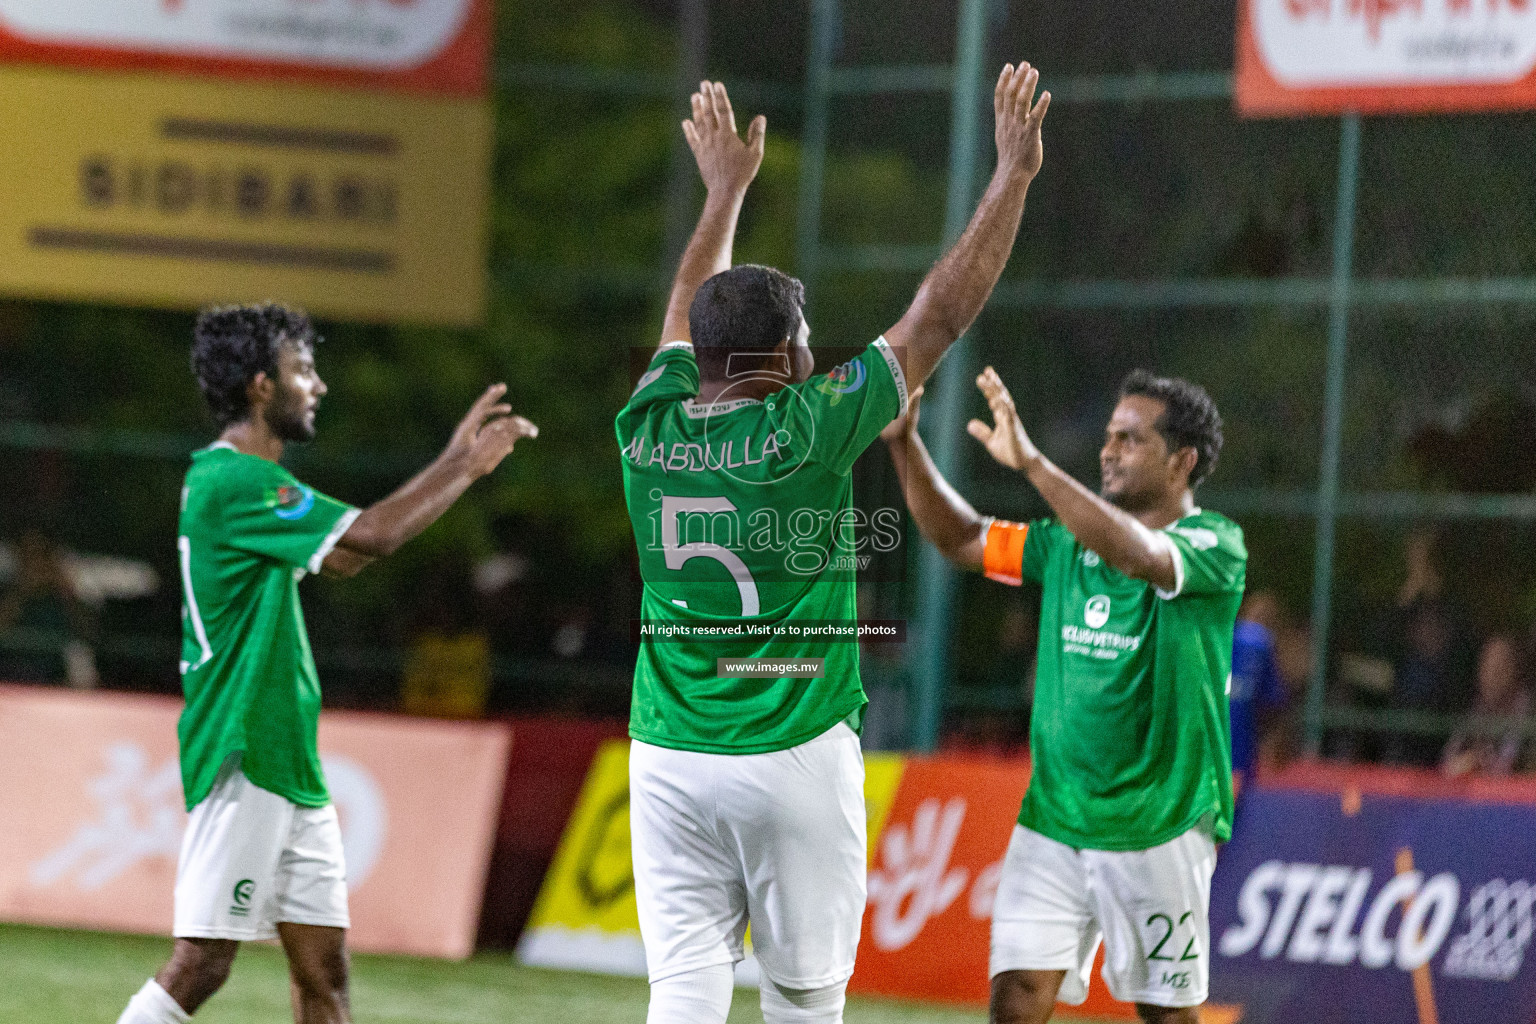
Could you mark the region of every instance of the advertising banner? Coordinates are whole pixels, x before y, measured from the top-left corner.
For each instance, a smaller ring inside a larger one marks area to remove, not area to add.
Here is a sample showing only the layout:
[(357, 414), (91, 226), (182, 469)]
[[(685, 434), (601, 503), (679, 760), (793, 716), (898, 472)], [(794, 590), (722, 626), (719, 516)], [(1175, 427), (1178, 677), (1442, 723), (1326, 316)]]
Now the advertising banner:
[(992, 903), (1002, 862), (1030, 773), (1028, 762), (916, 758), (909, 760), (884, 829), (874, 846), (867, 905), (856, 973), (850, 987), (854, 991), (985, 1004), (989, 992), (986, 966)]
[[(1027, 760), (951, 757), (909, 758), (881, 836), (873, 840), (868, 902), (856, 968), (849, 991), (986, 1007), (989, 993), (988, 962), (992, 906), (1004, 857), (1031, 773)], [(1056, 1016), (1135, 1020), (1134, 1007), (1113, 1000), (1099, 975), (1101, 949), (1086, 1002), (1079, 1006), (1058, 1005)], [(1206, 1007), (1207, 1024), (1225, 1024), (1235, 1019), (1230, 1008)]]
[[(0, 686), (0, 822), (0, 919), (35, 924), (170, 934), (176, 862), (185, 821), (175, 733), (181, 703), (173, 699)], [(351, 946), (358, 950), (459, 958), (471, 953), (511, 735), (502, 724), (432, 722), (358, 713), (325, 713), (320, 722), (320, 746), (327, 782), (341, 820), (350, 888)]]
[(490, 140), (486, 82), (490, 0), (118, 0), (0, 0), (0, 179), (7, 184), (0, 210), (0, 290), (21, 295), (193, 308), (210, 303), (275, 299), (305, 306), (319, 314), (357, 320), (473, 324), (483, 317)]
[[(520, 961), (530, 965), (644, 977), (646, 968), (635, 897), (629, 835), (628, 740), (614, 740), (600, 747), (517, 949)], [(880, 834), (903, 774), (904, 760), (895, 754), (865, 754), (865, 791), (871, 841)], [(737, 972), (741, 984), (756, 984), (756, 965), (750, 956)]]
[[(1233, 840), (1219, 851), (1211, 904), (1212, 992), (1201, 1018), (1210, 1024), (1356, 1024), (1362, 1022), (1529, 1024), (1536, 1012), (1536, 969), (1526, 959), (1536, 918), (1536, 780), (1446, 780), (1434, 772), (1300, 765), (1249, 788), (1240, 805)], [(868, 905), (851, 992), (986, 1006), (990, 918), (1000, 867), (1029, 775), (1028, 762), (960, 757), (913, 758), (867, 755), (871, 854)], [(617, 741), (601, 749), (518, 951), (528, 964), (643, 975), (628, 844), (627, 743)], [(1111, 999), (1096, 966), (1088, 999), (1081, 1007), (1058, 1006), (1057, 1016), (1134, 1020), (1135, 1008)]]
[(1373, 1021), (1529, 1024), (1536, 1011), (1536, 966), (1527, 961), (1536, 893), (1536, 804), (1385, 796), (1349, 788), (1338, 794), (1258, 787), (1244, 799), (1232, 842), (1221, 850), (1212, 892), (1213, 997), (1242, 1005), (1244, 1024), (1270, 1024), (1303, 1020), (1320, 1024)]
[[(987, 962), (991, 906), (998, 871), (1029, 775), (1028, 762), (972, 758), (913, 758), (889, 753), (865, 753), (866, 795), (870, 849), (869, 899), (851, 991), (985, 1006), (988, 997)], [(628, 830), (628, 741), (605, 743), (595, 759), (518, 948), (519, 960), (530, 965), (642, 976), (646, 968), (634, 894)], [(1087, 1003), (1062, 1013), (1135, 1019), (1133, 1008), (1113, 1002), (1097, 977)], [(751, 956), (738, 969), (738, 984), (756, 984), (756, 968)], [(1207, 1015), (1214, 1024), (1233, 1018)]]
[(372, 88), (472, 95), (483, 94), (490, 25), (489, 0), (113, 0), (0, 0), (0, 61), (27, 61), (90, 69), (148, 69), (208, 73), (219, 77), (340, 83)]
[(1236, 99), (1240, 113), (1261, 116), (1338, 113), (1438, 112), (1536, 108), (1536, 5), (1526, 0), (1244, 0), (1240, 7), (1236, 68)]

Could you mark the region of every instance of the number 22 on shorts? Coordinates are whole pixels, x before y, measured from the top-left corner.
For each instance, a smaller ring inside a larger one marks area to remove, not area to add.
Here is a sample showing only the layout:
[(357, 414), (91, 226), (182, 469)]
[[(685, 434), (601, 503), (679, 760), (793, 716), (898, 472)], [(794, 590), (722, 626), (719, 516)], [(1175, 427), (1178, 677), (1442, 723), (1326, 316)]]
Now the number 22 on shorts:
[(1195, 961), (1199, 960), (1199, 952), (1195, 948), (1197, 936), (1192, 925), (1189, 929), (1190, 933), (1188, 941), (1180, 955), (1176, 957), (1171, 955), (1173, 947), (1168, 947), (1175, 932), (1183, 927), (1193, 915), (1193, 911), (1186, 911), (1178, 918), (1177, 925), (1169, 914), (1155, 913), (1147, 918), (1146, 925), (1150, 932), (1150, 937), (1156, 937), (1160, 929), (1162, 933), (1146, 957), (1149, 961), (1178, 962)]

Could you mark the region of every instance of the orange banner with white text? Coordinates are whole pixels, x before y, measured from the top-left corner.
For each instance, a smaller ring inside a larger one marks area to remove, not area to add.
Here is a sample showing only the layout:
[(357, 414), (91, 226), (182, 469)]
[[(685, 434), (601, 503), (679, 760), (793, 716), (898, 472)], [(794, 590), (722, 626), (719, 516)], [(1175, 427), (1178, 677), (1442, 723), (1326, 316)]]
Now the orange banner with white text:
[(1528, 0), (1241, 0), (1237, 38), (1236, 101), (1239, 112), (1255, 117), (1356, 112), (1368, 114), (1536, 109), (1536, 4)]
[[(181, 702), (167, 698), (0, 687), (0, 872), (0, 920), (60, 926), (169, 934), (177, 857), (186, 820), (177, 755), (176, 724)], [(356, 950), (460, 958), (472, 952), (511, 735), (501, 724), (436, 722), (362, 713), (324, 713), (319, 744), (329, 788), (342, 822), (352, 923), (348, 941)]]
[(25, 62), (89, 70), (185, 73), (231, 79), (296, 82), (388, 91), (467, 96), (484, 96), (491, 21), (491, 0), (112, 0), (0, 0), (0, 62)]

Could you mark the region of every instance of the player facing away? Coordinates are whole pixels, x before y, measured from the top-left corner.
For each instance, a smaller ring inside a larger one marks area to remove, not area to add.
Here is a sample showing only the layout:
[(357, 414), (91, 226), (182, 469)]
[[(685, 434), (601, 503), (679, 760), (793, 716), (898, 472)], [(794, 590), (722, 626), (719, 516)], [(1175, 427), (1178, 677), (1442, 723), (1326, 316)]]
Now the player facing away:
[(973, 419), (967, 428), (999, 463), (1024, 473), (1055, 515), (1026, 525), (980, 516), (939, 474), (916, 431), (918, 403), (885, 433), (912, 514), (923, 534), (953, 562), (1014, 586), (1028, 579), (1043, 586), (1031, 743), (1033, 772), (1005, 858), (994, 904), (990, 955), (991, 1019), (996, 1024), (1042, 1024), (1057, 1000), (1083, 1002), (1100, 939), (1106, 950), (1104, 977), (1115, 998), (1134, 1003), (1144, 1021), (1195, 1023), (1207, 993), (1210, 958), (1208, 910), (1216, 843), (1229, 839), (1233, 812), (1227, 699), (1235, 618), (1244, 588), (1247, 556), (1240, 527), (1195, 505), (1192, 492), (1214, 467), (1222, 442), (1221, 419), (1208, 394), (1191, 383), (1136, 371), (1125, 379), (1100, 452), (1101, 490), (1097, 496), (1046, 459), (1032, 443), (1000, 378), (989, 366), (976, 381), (992, 409), (993, 425)]
[[(749, 921), (762, 976), (761, 1007), (767, 1024), (833, 1024), (840, 1021), (865, 905), (866, 844), (862, 757), (857, 734), (864, 704), (856, 643), (750, 632), (856, 622), (854, 571), (837, 553), (851, 551), (858, 518), (851, 502), (850, 470), (857, 457), (906, 406), (908, 384), (920, 385), (984, 305), (1008, 257), (1042, 153), (1040, 129), (1050, 94), (1035, 101), (1036, 71), (1005, 66), (995, 89), (997, 167), (965, 234), (932, 269), (902, 320), (845, 365), (814, 378), (800, 282), (767, 267), (730, 265), (737, 216), (762, 159), (766, 121), (758, 116), (742, 141), (723, 85), (703, 82), (683, 128), (709, 192), (701, 218), (681, 261), (666, 310), (663, 342), (615, 423), (644, 587), (630, 729), (631, 840), (638, 908), (651, 988), (649, 1024), (722, 1024)], [(756, 678), (716, 659), (824, 659), (822, 672), (763, 664)], [(738, 639), (704, 638), (714, 628), (743, 630)], [(645, 632), (657, 626), (688, 633), (667, 638)]]
[(318, 403), (327, 391), (314, 364), (315, 330), (305, 313), (271, 304), (210, 309), (198, 318), (191, 362), (202, 393), (222, 431), (216, 443), (193, 454), (183, 490), (178, 541), (184, 602), (182, 672), (186, 705), (178, 727), (184, 793), (190, 816), (177, 867), (172, 959), (132, 997), (118, 1024), (184, 1023), (225, 982), (241, 941), (279, 937), (290, 964), (293, 1013), (300, 1024), (348, 1022), (347, 891), (340, 825), (328, 795), (317, 750), (320, 687), (300, 609), (298, 581), (309, 572), (350, 576), (399, 547), (439, 518), (475, 480), (491, 472), (523, 437), (536, 437), (536, 428), (500, 401), (506, 386), (493, 385), (475, 402), (441, 454), (418, 475), (373, 506), (360, 510), (312, 490), (278, 464), (287, 443), (312, 440)]

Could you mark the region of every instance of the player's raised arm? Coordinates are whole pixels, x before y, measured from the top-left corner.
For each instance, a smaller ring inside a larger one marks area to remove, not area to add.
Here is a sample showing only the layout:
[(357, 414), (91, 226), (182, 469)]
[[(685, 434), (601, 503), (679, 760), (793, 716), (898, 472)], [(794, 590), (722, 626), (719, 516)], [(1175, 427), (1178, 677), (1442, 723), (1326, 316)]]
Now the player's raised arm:
[(893, 421), (880, 435), (889, 448), (908, 508), (919, 530), (948, 559), (966, 569), (980, 569), (983, 563), (984, 545), (982, 529), (985, 520), (939, 472), (916, 429), (922, 388), (911, 394), (907, 413)]
[(537, 437), (538, 428), (523, 417), (511, 415), (511, 407), (500, 401), (506, 391), (506, 384), (496, 384), (486, 390), (459, 424), (445, 449), (432, 463), (396, 491), (360, 513), (324, 560), (323, 566), (328, 575), (353, 576), (375, 558), (387, 556), (439, 519), (474, 481), (494, 470), (522, 437)]
[(897, 353), (905, 353), (905, 377), (912, 388), (925, 382), (949, 347), (969, 328), (990, 295), (1012, 250), (1029, 186), (1042, 165), (1043, 153), (1041, 126), (1050, 102), (1049, 91), (1034, 99), (1039, 73), (1027, 63), (1005, 66), (995, 87), (994, 102), (997, 163), (993, 176), (964, 234), (928, 273), (906, 315), (884, 336)]
[[(1163, 532), (1149, 528), (1132, 515), (1099, 496), (1044, 457), (1025, 432), (1009, 391), (990, 365), (977, 377), (977, 385), (987, 399), (994, 423), (989, 425), (975, 418), (968, 423), (968, 432), (985, 445), (989, 454), (1000, 463), (1025, 474), (1062, 523), (1083, 546), (1097, 553), (1104, 561), (1127, 576), (1146, 581), (1166, 591), (1177, 590), (1177, 567), (1171, 542)], [(1192, 463), (1193, 449), (1184, 450)]]
[(745, 141), (738, 135), (729, 98), (723, 83), (704, 81), (691, 99), (693, 116), (681, 125), (706, 187), (707, 198), (698, 223), (682, 257), (670, 292), (661, 342), (690, 341), (689, 308), (700, 285), (710, 277), (731, 267), (733, 240), (744, 197), (761, 164), (764, 153), (766, 118), (759, 114), (750, 124)]

